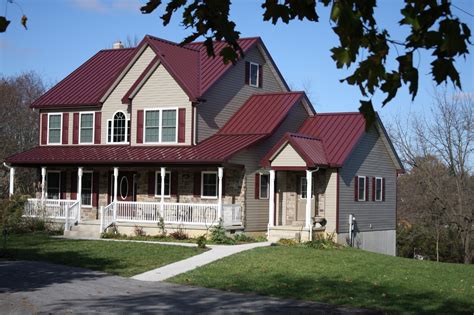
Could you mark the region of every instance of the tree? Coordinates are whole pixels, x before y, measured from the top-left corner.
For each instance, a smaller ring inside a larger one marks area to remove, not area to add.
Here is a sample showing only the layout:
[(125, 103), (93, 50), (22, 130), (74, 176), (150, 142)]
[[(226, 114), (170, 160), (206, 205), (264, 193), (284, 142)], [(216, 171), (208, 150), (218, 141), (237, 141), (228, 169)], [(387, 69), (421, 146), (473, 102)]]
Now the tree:
[[(472, 95), (466, 94), (458, 94), (451, 97), (445, 92), (435, 94), (435, 102), (431, 117), (427, 118), (413, 118), (407, 124), (397, 123), (393, 131), (393, 137), (400, 153), (403, 161), (408, 167), (411, 180), (400, 181), (402, 197), (406, 193), (400, 204), (402, 216), (410, 220), (423, 219), (433, 225), (438, 236), (440, 232), (439, 228), (444, 225), (454, 225), (463, 246), (464, 263), (471, 263), (473, 258), (473, 235), (472, 230), (474, 222), (474, 179), (472, 168), (474, 149), (474, 99)], [(406, 187), (402, 186), (404, 182), (410, 184)]]
[[(352, 75), (340, 81), (358, 86), (364, 97), (371, 97), (378, 89), (386, 94), (383, 106), (394, 98), (402, 84), (407, 84), (413, 100), (418, 92), (418, 70), (413, 57), (419, 50), (428, 50), (432, 52), (431, 73), (434, 81), (438, 84), (450, 81), (461, 90), (461, 81), (455, 65), (456, 58), (468, 55), (468, 46), (470, 42), (471, 32), (468, 26), (453, 15), (451, 10), (453, 6), (449, 0), (405, 0), (405, 5), (401, 11), (400, 25), (410, 27), (409, 35), (403, 41), (393, 39), (387, 29), (380, 29), (374, 15), (377, 0), (263, 0), (263, 20), (276, 24), (280, 21), (287, 23), (296, 19), (318, 22), (317, 5), (330, 9), (330, 16), (334, 33), (339, 37), (339, 46), (330, 49), (337, 68), (350, 67), (360, 59)], [(229, 45), (220, 52), (224, 62), (234, 62), (244, 54), (238, 43), (240, 33), (236, 28), (237, 24), (229, 19), (231, 0), (169, 0), (161, 17), (164, 25), (168, 25), (172, 17), (178, 10), (182, 10), (182, 25), (193, 30), (192, 34), (184, 39), (182, 44), (190, 43), (203, 35), (208, 55), (215, 56), (213, 40), (223, 40)], [(375, 113), (370, 98), (362, 101), (359, 109), (367, 119), (367, 128), (375, 119)], [(163, 4), (163, 0), (149, 0), (140, 10), (145, 14), (152, 13)], [(398, 69), (387, 69), (386, 66), (391, 46), (397, 50)]]
[[(37, 145), (38, 139), (38, 113), (34, 111), (28, 106), (46, 90), (41, 79), (37, 74), (30, 72), (14, 77), (0, 77), (0, 118), (0, 142), (2, 145), (0, 148), (0, 161), (15, 153), (27, 150)], [(31, 179), (36, 177), (34, 171), (23, 169), (19, 169), (16, 173), (16, 190), (21, 193), (30, 193), (34, 190), (31, 184)], [(8, 184), (9, 178), (8, 171), (2, 165), (0, 168), (0, 198), (5, 198), (8, 194)]]

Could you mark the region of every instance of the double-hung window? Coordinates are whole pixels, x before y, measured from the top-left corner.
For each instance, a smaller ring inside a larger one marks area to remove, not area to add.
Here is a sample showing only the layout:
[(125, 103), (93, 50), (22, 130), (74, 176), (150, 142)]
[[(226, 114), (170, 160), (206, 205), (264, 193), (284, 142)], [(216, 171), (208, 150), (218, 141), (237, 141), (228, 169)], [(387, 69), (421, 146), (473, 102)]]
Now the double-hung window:
[(259, 87), (259, 81), (260, 73), (259, 75), (260, 68), (259, 64), (250, 62), (249, 71), (249, 85), (255, 87)]
[(152, 110), (145, 110), (145, 119), (144, 134), (145, 143), (177, 143), (177, 109), (154, 109)]
[(375, 201), (382, 201), (383, 199), (383, 181), (382, 177), (376, 177), (375, 180)]
[(48, 144), (60, 144), (61, 142), (61, 134), (62, 118), (62, 114), (49, 114), (48, 119)]
[(83, 144), (88, 144), (93, 143), (94, 131), (94, 113), (80, 113), (80, 143)]
[(260, 189), (259, 193), (260, 199), (268, 199), (269, 193), (269, 175), (267, 174), (260, 174)]
[(60, 177), (60, 171), (48, 171), (46, 180), (47, 182), (47, 198), (50, 199), (60, 199), (61, 175)]
[(92, 206), (92, 191), (93, 175), (92, 171), (84, 171), (83, 174), (82, 179), (82, 183), (81, 202), (82, 206)]
[[(171, 178), (171, 174), (168, 170), (166, 173), (165, 171), (164, 188), (164, 197), (170, 197)], [(155, 174), (155, 196), (160, 198), (161, 194), (161, 171), (156, 171)]]
[(201, 189), (202, 193), (201, 197), (204, 198), (217, 198), (217, 186), (218, 181), (217, 172), (208, 171), (204, 171), (203, 173), (202, 171), (201, 182)]
[(357, 177), (358, 183), (357, 200), (360, 201), (366, 201), (366, 177), (364, 176), (359, 176)]

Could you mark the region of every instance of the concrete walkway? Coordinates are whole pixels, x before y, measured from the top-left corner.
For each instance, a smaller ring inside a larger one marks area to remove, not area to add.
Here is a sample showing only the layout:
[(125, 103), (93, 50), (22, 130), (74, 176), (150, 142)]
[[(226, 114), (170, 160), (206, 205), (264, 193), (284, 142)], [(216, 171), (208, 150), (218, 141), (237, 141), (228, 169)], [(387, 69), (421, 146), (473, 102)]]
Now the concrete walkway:
[(272, 243), (268, 242), (260, 242), (258, 243), (253, 243), (241, 245), (209, 245), (210, 250), (203, 253), (168, 265), (133, 276), (133, 279), (144, 281), (162, 281), (177, 275), (187, 272), (196, 268), (210, 263), (220, 259), (237, 253), (255, 248), (268, 246)]

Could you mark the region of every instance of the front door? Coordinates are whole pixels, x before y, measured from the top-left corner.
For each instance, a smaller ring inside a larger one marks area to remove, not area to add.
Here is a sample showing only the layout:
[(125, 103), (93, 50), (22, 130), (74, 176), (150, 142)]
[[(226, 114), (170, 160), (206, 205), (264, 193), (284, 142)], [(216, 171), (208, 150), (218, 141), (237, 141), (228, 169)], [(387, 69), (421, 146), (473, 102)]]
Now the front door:
[[(296, 217), (296, 223), (305, 223), (306, 210), (307, 196), (306, 197), (307, 189), (306, 180), (306, 176), (297, 176), (297, 186), (298, 184), (297, 190), (298, 194), (297, 198)], [(311, 205), (311, 216), (314, 216), (315, 212), (315, 200), (314, 196), (315, 186), (314, 177), (313, 179), (313, 183), (312, 187), (313, 193)]]
[[(135, 176), (133, 172), (127, 172), (119, 172), (117, 183), (117, 201), (136, 201), (136, 193)], [(109, 188), (109, 196), (113, 196), (114, 190), (114, 178), (112, 173), (110, 177)], [(109, 197), (109, 202), (113, 201), (113, 199)]]

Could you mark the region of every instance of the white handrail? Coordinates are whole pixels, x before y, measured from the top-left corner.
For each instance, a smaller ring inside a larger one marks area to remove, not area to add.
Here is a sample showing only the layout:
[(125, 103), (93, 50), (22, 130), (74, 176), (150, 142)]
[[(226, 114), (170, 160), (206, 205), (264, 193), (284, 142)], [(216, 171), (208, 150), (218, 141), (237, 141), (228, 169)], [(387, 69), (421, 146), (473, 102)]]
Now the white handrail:
[(105, 207), (101, 207), (101, 222), (100, 231), (101, 233), (105, 231), (111, 224), (115, 222), (115, 211), (114, 202), (111, 203)]

